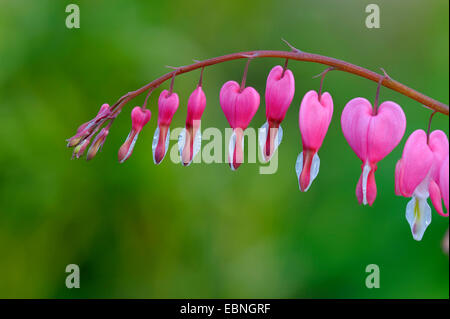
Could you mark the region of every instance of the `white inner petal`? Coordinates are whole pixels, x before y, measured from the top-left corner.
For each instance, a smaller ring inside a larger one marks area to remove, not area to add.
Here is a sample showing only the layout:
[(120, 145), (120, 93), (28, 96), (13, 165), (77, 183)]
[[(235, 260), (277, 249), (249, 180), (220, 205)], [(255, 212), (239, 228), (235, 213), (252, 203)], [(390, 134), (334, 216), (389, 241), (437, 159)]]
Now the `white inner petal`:
[(155, 151), (158, 143), (159, 137), (159, 133), (160, 131), (158, 126), (155, 131), (152, 143), (152, 150), (154, 163), (156, 163), (155, 156)]
[(420, 241), (422, 238), (424, 233), (428, 226), (431, 222), (431, 209), (427, 202), (429, 196), (428, 187), (430, 180), (431, 169), (424, 180), (418, 185), (414, 191), (413, 196), (410, 202), (408, 202), (406, 209), (406, 219), (410, 225), (413, 236), (414, 239)]
[[(313, 157), (312, 164), (311, 162), (310, 176), (310, 180), (308, 185), (304, 192), (308, 191), (312, 183), (316, 178), (318, 175), (320, 168), (320, 159), (318, 155), (318, 153), (316, 153)], [(299, 180), (301, 174), (303, 169), (303, 151), (298, 155), (295, 167), (297, 175), (297, 180)], [(299, 188), (301, 191), (300, 182), (299, 184)]]
[(368, 204), (367, 197), (367, 188), (368, 176), (371, 170), (370, 164), (369, 166), (366, 162), (363, 168), (362, 190), (363, 194), (363, 204), (366, 205)]
[(427, 202), (427, 198), (413, 196), (411, 200), (408, 203), (406, 209), (406, 218), (410, 226), (413, 237), (415, 240), (420, 241), (423, 236), (425, 231), (431, 222), (431, 209)]
[(270, 161), (270, 160), (277, 149), (278, 147), (281, 143), (283, 136), (283, 130), (280, 124), (278, 131), (277, 129), (277, 134), (274, 140), (273, 152), (266, 162), (266, 160), (264, 149), (265, 149), (266, 141), (269, 128), (267, 120), (259, 130), (258, 139), (258, 140), (260, 148), (262, 161), (263, 163)]
[(178, 137), (178, 148), (181, 162), (179, 163), (183, 164), (182, 154), (185, 144), (186, 129), (184, 127), (183, 129), (180, 133)]
[(201, 149), (202, 136), (200, 128), (199, 128), (196, 133), (194, 140), (193, 147), (193, 153), (192, 160), (196, 155)]
[[(200, 150), (201, 148), (201, 144), (202, 138), (200, 129), (198, 129), (195, 136), (193, 143), (193, 150), (192, 159), (184, 166), (189, 166), (196, 155)], [(184, 127), (178, 138), (178, 147), (181, 163), (183, 165), (182, 153), (184, 149), (185, 145), (186, 137), (186, 130)]]
[[(152, 143), (152, 150), (154, 163), (157, 164), (155, 158), (155, 151), (158, 144), (160, 132), (159, 127), (157, 127), (155, 131)], [(169, 144), (170, 130), (170, 128), (169, 128), (166, 135), (165, 148), (165, 150), (163, 158), (162, 157), (161, 162), (164, 158), (167, 152)]]
[(234, 131), (233, 131), (232, 135), (231, 135), (229, 143), (228, 156), (229, 161), (231, 169), (234, 171), (235, 169), (233, 165), (233, 159), (234, 151), (236, 143), (236, 135)]
[(297, 176), (297, 180), (299, 180), (303, 167), (303, 152), (301, 152), (298, 156), (296, 162), (295, 168)]

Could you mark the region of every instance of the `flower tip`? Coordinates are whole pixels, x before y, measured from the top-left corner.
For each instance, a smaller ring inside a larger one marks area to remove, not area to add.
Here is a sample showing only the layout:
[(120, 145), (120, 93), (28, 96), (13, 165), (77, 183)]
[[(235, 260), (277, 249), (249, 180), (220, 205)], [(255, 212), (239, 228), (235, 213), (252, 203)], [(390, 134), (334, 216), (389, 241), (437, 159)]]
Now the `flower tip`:
[(303, 151), (298, 155), (295, 168), (296, 170), (299, 186), (300, 191), (305, 192), (309, 189), (312, 183), (318, 175), (320, 167), (320, 159), (317, 153), (311, 150), (305, 149), (305, 156)]
[(156, 165), (159, 165), (162, 161), (164, 159), (165, 151), (162, 147), (157, 147), (155, 151), (154, 157), (154, 161)]
[(240, 166), (242, 163), (236, 162), (232, 163), (229, 163), (229, 165), (232, 170), (232, 171), (236, 171)]
[(128, 159), (131, 154), (127, 156), (128, 150), (128, 146), (126, 144), (128, 143), (124, 143), (119, 149), (118, 154), (118, 159), (119, 163), (122, 163)]

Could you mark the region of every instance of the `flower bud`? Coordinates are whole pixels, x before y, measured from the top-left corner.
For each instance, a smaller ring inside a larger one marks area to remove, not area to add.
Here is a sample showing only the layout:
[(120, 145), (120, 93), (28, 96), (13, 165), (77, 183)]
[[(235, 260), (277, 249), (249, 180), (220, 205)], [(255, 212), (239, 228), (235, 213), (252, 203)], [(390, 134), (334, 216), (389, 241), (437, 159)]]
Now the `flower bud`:
[(87, 160), (91, 160), (96, 155), (99, 150), (101, 150), (108, 134), (109, 134), (109, 130), (107, 128), (103, 128), (100, 132), (95, 138), (90, 147), (87, 153)]

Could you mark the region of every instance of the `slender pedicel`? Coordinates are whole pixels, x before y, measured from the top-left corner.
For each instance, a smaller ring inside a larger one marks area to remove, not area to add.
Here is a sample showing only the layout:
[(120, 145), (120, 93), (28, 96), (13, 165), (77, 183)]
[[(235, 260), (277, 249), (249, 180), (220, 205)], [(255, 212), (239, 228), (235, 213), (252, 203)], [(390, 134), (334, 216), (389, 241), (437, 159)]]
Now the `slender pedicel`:
[(314, 78), (321, 77), (320, 88), (319, 86), (318, 97), (319, 101), (321, 101), (323, 85), (324, 80), (325, 76), (329, 71), (336, 70), (336, 68), (334, 67), (330, 67), (326, 69), (321, 73), (313, 77)]
[(427, 132), (427, 144), (429, 144), (429, 139), (431, 130), (431, 126), (432, 120), (434, 116), (437, 112), (438, 111), (433, 111), (429, 118)]
[(373, 115), (377, 115), (378, 113), (378, 107), (380, 90), (382, 83), (385, 80), (383, 79), (389, 78), (389, 77), (384, 69), (381, 68), (382, 72), (383, 70), (384, 75), (383, 77), (379, 79), (376, 92), (375, 101), (374, 99)]

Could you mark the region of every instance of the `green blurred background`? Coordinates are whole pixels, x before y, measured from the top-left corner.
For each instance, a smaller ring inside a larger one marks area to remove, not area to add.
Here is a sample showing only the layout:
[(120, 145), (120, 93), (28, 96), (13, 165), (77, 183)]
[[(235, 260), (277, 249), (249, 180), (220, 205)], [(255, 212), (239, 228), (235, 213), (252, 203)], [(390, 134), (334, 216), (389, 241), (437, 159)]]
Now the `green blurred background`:
[[(448, 105), (449, 97), (449, 4), (448, 0), (382, 1), (271, 1), (267, 0), (245, 1), (74, 1), (81, 9), (81, 29), (65, 28), (65, 7), (73, 1), (0, 1), (0, 298), (45, 298), (116, 297), (133, 298), (449, 298), (449, 258), (441, 251), (441, 242), (449, 222), (436, 214), (421, 243), (414, 241), (404, 215), (407, 199), (395, 196), (393, 172), (407, 137), (416, 128), (425, 128), (431, 112), (409, 98), (382, 88), (381, 100), (391, 99), (403, 106), (408, 122), (404, 140), (379, 166), (377, 173), (378, 197), (372, 208), (359, 206), (354, 194), (361, 164), (344, 139), (340, 127), (340, 113), (348, 100), (359, 95), (373, 100), (376, 84), (346, 73), (330, 72), (325, 81), (325, 89), (333, 94), (336, 112), (320, 154), (322, 164), (320, 174), (307, 193), (299, 193), (294, 167), (301, 146), (297, 113), (302, 96), (309, 90), (318, 88), (319, 80), (311, 78), (325, 67), (307, 62), (290, 62), (296, 81), (296, 96), (283, 124), (285, 136), (279, 151), (279, 168), (275, 175), (259, 175), (259, 164), (245, 164), (233, 173), (226, 164), (194, 164), (187, 168), (171, 163), (168, 156), (158, 168), (152, 162), (151, 143), (156, 124), (156, 96), (165, 85), (150, 99), (153, 118), (141, 134), (132, 157), (123, 165), (117, 163), (117, 151), (130, 129), (130, 107), (143, 102), (144, 95), (134, 100), (116, 121), (103, 150), (93, 161), (72, 161), (64, 140), (73, 135), (78, 126), (94, 116), (102, 102), (114, 103), (117, 98), (167, 72), (164, 65), (189, 65), (193, 59), (203, 59), (238, 51), (261, 49), (286, 49), (279, 38), (284, 37), (301, 50), (339, 58), (375, 70), (383, 66), (392, 77)], [(205, 71), (204, 86), (208, 101), (202, 127), (228, 127), (218, 102), (219, 87), (228, 79), (241, 80), (244, 59), (211, 67)], [(178, 77), (174, 85), (181, 102), (172, 127), (184, 126), (187, 99), (198, 78), (198, 71)], [(263, 95), (266, 77), (271, 67), (284, 62), (280, 59), (260, 59), (251, 63), (247, 82)], [(365, 28), (365, 6), (376, 2), (381, 8), (381, 29)], [(81, 289), (65, 288), (65, 267), (72, 262), (81, 267)], [(365, 266), (374, 263), (381, 267), (381, 289), (365, 288)], [(432, 127), (448, 132), (448, 118), (437, 114)], [(257, 128), (264, 123), (264, 100), (250, 126)]]

